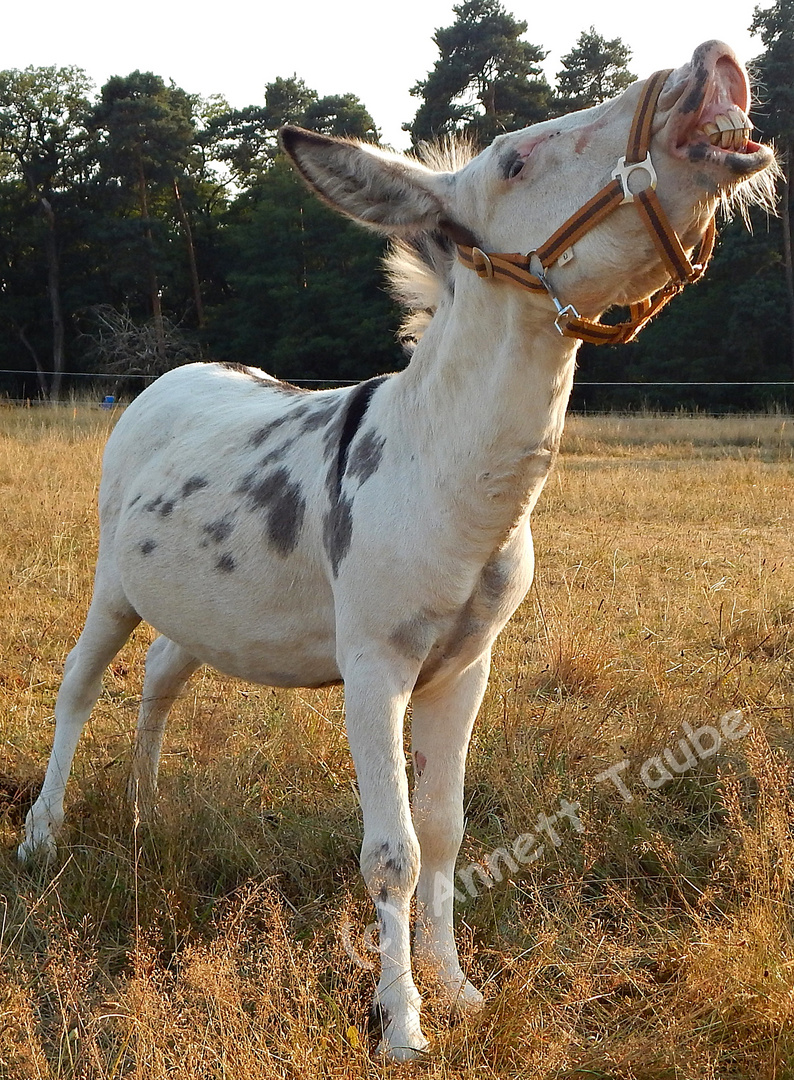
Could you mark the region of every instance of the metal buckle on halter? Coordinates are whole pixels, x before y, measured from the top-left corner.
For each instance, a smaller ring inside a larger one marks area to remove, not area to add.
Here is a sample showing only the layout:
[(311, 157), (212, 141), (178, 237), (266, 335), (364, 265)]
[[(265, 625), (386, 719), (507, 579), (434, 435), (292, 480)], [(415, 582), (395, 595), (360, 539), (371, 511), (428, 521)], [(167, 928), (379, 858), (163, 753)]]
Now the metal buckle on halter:
[(642, 170), (648, 174), (650, 181), (640, 190), (655, 189), (657, 185), (657, 175), (651, 160), (649, 152), (643, 161), (627, 163), (625, 156), (619, 159), (617, 167), (612, 174), (612, 179), (618, 179), (621, 183), (623, 190), (623, 203), (632, 203), (636, 193), (631, 191), (629, 187), (629, 179), (632, 173), (638, 170)]
[(477, 247), (471, 247), (471, 256), (473, 268), (479, 277), (487, 279), (493, 278), (494, 274), (493, 266), (489, 257), (483, 250)]
[[(556, 309), (555, 326), (560, 335), (564, 336), (567, 326), (561, 324), (563, 320), (571, 317), (577, 319), (581, 317), (574, 305), (570, 304), (564, 306), (557, 297), (546, 276), (545, 270), (536, 252), (532, 251), (528, 256), (528, 265), (532, 274), (536, 276), (545, 289)], [(539, 269), (535, 270), (532, 266), (533, 258), (539, 265)]]

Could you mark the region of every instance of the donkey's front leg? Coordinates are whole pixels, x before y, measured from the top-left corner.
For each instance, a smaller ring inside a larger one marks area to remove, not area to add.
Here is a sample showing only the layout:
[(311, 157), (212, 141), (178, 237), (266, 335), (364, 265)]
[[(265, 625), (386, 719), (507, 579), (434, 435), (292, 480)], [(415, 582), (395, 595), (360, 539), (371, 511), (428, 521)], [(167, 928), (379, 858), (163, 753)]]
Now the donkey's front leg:
[(373, 1007), (382, 1027), (383, 1039), (379, 1048), (393, 1059), (403, 1061), (413, 1058), (428, 1046), (420, 1025), (420, 999), (411, 974), (410, 945), (410, 904), (419, 874), (419, 848), (411, 818), (403, 742), (403, 719), (417, 671), (408, 671), (404, 662), (358, 653), (349, 665), (344, 665), (347, 731), (356, 770), (364, 823), (364, 836), (360, 859), (364, 880), (376, 906), (379, 920), (381, 972)]
[(416, 958), (430, 968), (452, 1006), (473, 1011), (482, 1005), (482, 995), (466, 978), (459, 964), (453, 929), (453, 911), (455, 863), (463, 835), (463, 788), (467, 751), (473, 725), (486, 687), (490, 665), (489, 650), (452, 682), (413, 695), (412, 748), (415, 777), (413, 808), (414, 823), (421, 848), (421, 871), (417, 891)]

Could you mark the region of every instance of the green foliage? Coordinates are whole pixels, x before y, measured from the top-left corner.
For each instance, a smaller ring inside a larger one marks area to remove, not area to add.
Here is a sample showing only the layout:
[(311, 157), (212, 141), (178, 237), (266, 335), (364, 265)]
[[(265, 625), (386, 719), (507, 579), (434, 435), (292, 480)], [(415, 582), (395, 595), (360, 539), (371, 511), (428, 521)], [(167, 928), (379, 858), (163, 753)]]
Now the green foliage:
[(794, 143), (794, 0), (777, 0), (769, 9), (755, 8), (751, 31), (760, 35), (766, 51), (753, 62), (753, 70), (758, 82), (759, 101), (754, 112), (766, 138), (773, 137), (778, 141), (778, 145), (787, 152), (783, 163), (790, 171), (791, 165), (790, 151)]
[(88, 129), (97, 136), (97, 156), (104, 177), (124, 181), (133, 192), (142, 183), (169, 184), (176, 168), (187, 163), (191, 155), (195, 136), (193, 114), (195, 99), (176, 86), (167, 86), (160, 77), (148, 72), (135, 71), (126, 77), (113, 77), (102, 87), (101, 96), (88, 119)]
[(584, 109), (597, 105), (618, 95), (637, 78), (628, 69), (631, 53), (630, 49), (618, 38), (606, 40), (591, 26), (589, 30), (581, 33), (574, 48), (562, 58), (563, 69), (557, 75), (558, 100), (555, 104), (555, 111), (559, 114), (570, 111)]
[(0, 72), (0, 177), (4, 180), (20, 179), (34, 198), (50, 193), (55, 186), (73, 182), (85, 136), (82, 121), (89, 105), (87, 96), (91, 88), (90, 80), (81, 69), (74, 67), (29, 67), (23, 70), (10, 69)]
[(551, 91), (538, 66), (546, 54), (541, 49), (520, 39), (527, 30), (527, 22), (514, 19), (497, 0), (468, 0), (452, 9), (458, 18), (451, 26), (437, 30), (433, 38), (441, 54), (432, 71), (412, 88), (411, 93), (423, 100), (412, 123), (405, 126), (415, 143), (440, 136), (462, 132), (481, 145), (488, 144), (499, 131), (519, 128), (546, 118)]
[(227, 166), (238, 184), (247, 185), (256, 182), (272, 163), (278, 152), (278, 129), (285, 124), (294, 124), (329, 135), (354, 137), (378, 142), (379, 136), (374, 121), (361, 101), (354, 94), (332, 95), (321, 98), (294, 74), (288, 78), (278, 78), (265, 86), (265, 106), (250, 106), (244, 109), (219, 112), (210, 119), (200, 137), (200, 142), (210, 156)]
[(785, 301), (789, 315), (788, 329), (790, 370), (794, 375), (794, 256), (792, 252), (792, 218), (794, 214), (791, 197), (792, 175), (792, 158), (794, 154), (794, 0), (779, 0), (769, 9), (755, 8), (751, 31), (760, 35), (766, 50), (752, 65), (760, 88), (758, 105), (752, 118), (767, 138), (774, 138), (779, 149), (783, 175), (781, 193), (782, 270), (785, 281)]

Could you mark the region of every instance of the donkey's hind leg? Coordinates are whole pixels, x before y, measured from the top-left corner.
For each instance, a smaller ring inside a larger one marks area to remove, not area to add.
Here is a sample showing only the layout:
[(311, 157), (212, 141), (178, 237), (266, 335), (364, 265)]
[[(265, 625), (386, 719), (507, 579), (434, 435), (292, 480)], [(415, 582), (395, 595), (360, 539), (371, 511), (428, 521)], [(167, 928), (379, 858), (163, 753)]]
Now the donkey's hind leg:
[(146, 816), (151, 810), (156, 792), (159, 761), (165, 726), (170, 709), (190, 675), (200, 666), (200, 662), (191, 654), (170, 639), (160, 635), (152, 644), (147, 653), (146, 666), (128, 793), (130, 800), (142, 816)]
[(63, 680), (56, 700), (55, 713), (56, 724), (53, 746), (40, 795), (27, 815), (24, 842), (19, 846), (18, 855), (23, 862), (35, 855), (52, 860), (56, 851), (56, 834), (64, 821), (63, 801), (75, 751), (81, 732), (100, 693), (103, 672), (124, 644), (140, 619), (118, 589), (104, 590), (98, 580), (82, 634), (65, 661)]

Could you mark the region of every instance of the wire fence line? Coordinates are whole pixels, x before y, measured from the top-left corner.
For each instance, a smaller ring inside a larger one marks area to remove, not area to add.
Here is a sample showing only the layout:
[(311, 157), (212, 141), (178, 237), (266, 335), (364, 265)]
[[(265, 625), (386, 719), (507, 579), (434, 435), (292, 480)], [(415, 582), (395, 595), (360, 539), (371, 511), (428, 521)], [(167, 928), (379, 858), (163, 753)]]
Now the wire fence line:
[[(725, 416), (732, 415), (761, 416), (773, 414), (781, 419), (794, 418), (794, 380), (601, 380), (577, 379), (574, 384), (570, 413), (593, 416), (614, 414), (678, 416), (682, 420), (706, 416)], [(63, 373), (64, 383), (59, 401), (51, 401), (39, 392), (20, 397), (0, 394), (0, 404), (27, 407), (75, 407), (79, 404), (91, 404), (91, 395), (96, 394), (96, 406), (112, 410), (138, 393), (134, 386), (153, 382), (161, 376), (144, 373), (111, 373), (78, 371)], [(337, 388), (356, 385), (360, 380), (322, 379), (297, 377), (283, 380), (301, 388)], [(0, 369), (0, 376), (50, 378), (52, 373), (26, 369)], [(681, 391), (689, 391), (689, 401), (680, 401)], [(72, 380), (90, 380), (86, 383), (68, 383)]]
[[(763, 387), (772, 386), (779, 387), (794, 386), (794, 380), (710, 381), (691, 380), (687, 381), (626, 381), (576, 380), (576, 386), (631, 387)], [(64, 378), (80, 377), (89, 378), (99, 381), (136, 379), (155, 381), (160, 375), (133, 373), (126, 374), (94, 372), (70, 372), (62, 372)], [(310, 385), (337, 386), (356, 385), (360, 380), (318, 379), (297, 378), (284, 381)], [(49, 377), (53, 373), (19, 369), (0, 369), (0, 375), (29, 375)]]

